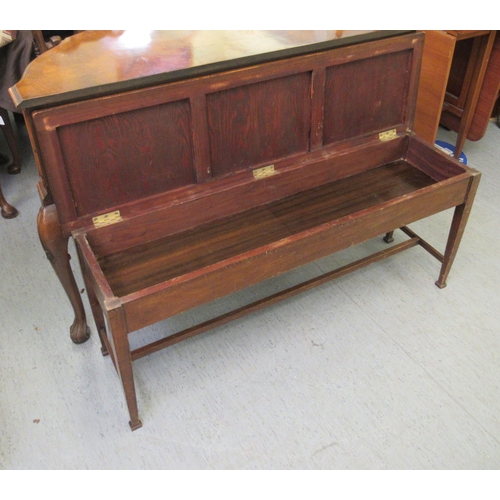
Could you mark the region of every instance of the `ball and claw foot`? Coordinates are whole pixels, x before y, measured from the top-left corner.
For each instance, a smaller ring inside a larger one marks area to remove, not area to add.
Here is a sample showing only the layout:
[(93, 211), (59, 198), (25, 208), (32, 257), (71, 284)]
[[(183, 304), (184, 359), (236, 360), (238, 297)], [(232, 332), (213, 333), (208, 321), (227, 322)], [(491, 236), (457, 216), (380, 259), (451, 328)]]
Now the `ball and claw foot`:
[(70, 329), (70, 336), (72, 341), (76, 344), (81, 344), (87, 341), (90, 337), (90, 328), (83, 322), (75, 320)]

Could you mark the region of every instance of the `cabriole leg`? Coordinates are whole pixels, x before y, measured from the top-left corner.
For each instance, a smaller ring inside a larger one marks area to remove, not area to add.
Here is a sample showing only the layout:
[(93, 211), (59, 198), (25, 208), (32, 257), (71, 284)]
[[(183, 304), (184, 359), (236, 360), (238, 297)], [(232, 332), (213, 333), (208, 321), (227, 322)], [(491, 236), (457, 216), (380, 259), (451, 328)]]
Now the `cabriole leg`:
[(50, 205), (42, 208), (39, 213), (37, 222), (39, 238), (48, 258), (64, 289), (73, 308), (75, 316), (74, 321), (70, 328), (70, 336), (73, 342), (77, 344), (85, 342), (90, 337), (90, 330), (87, 325), (85, 313), (81, 297), (69, 262), (70, 258), (68, 251), (68, 238), (63, 235), (55, 205)]

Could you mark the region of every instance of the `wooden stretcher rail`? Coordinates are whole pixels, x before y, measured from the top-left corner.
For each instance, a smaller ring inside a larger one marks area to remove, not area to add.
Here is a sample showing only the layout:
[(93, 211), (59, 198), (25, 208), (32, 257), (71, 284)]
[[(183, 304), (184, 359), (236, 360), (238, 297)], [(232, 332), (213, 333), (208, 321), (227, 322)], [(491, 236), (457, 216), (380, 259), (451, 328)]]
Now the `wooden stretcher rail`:
[[(401, 227), (402, 232), (411, 235), (410, 239), (356, 261), (295, 286), (289, 288), (267, 297), (210, 320), (131, 351), (131, 356), (133, 361), (197, 335), (259, 310), (287, 299), (291, 297), (363, 268), (404, 251), (419, 245), (428, 250), (432, 248), (430, 245), (406, 227)], [(436, 250), (431, 253), (442, 261), (442, 256)]]

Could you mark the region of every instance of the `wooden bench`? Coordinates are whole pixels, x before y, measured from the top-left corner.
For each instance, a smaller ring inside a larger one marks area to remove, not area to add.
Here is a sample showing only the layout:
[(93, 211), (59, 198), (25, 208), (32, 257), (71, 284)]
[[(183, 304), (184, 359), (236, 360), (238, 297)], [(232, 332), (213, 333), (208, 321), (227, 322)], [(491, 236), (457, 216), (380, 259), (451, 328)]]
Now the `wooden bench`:
[[(85, 32), (67, 40), (35, 61), (11, 94), (25, 113), (41, 176), (39, 187), (42, 203), (38, 224), (41, 241), (76, 312), (70, 335), (75, 342), (85, 342), (89, 333), (84, 311), (67, 256), (67, 239), (75, 238), (86, 288), (104, 353), (110, 353), (123, 384), (132, 430), (140, 426), (132, 367), (133, 361), (167, 346), (416, 245), (420, 245), (443, 264), (436, 285), (444, 287), (468, 218), (479, 179), (479, 173), (429, 146), (412, 133), (423, 34), (411, 32), (322, 33), (306, 32), (228, 32), (184, 34), (154, 31), (148, 48), (119, 50), (121, 34), (114, 32)], [(132, 332), (379, 235), (390, 244), (395, 229), (401, 229), (409, 238), (366, 258), (196, 326), (131, 351), (127, 336)], [(446, 250), (441, 254), (406, 226), (412, 222), (456, 206)], [(69, 83), (51, 94), (39, 79), (55, 70), (59, 56), (68, 66), (58, 80)], [(82, 60), (87, 61), (90, 83), (71, 83)], [(115, 77), (95, 76), (94, 69), (105, 62)], [(90, 55), (97, 45), (105, 52), (97, 62)]]

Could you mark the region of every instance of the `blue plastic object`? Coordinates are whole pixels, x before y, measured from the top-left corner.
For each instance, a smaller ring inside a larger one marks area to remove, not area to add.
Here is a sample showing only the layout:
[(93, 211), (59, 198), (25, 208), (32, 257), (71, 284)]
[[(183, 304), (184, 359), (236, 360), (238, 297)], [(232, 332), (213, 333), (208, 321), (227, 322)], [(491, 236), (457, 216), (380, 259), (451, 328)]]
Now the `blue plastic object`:
[[(443, 141), (438, 140), (434, 143), (436, 147), (450, 156), (453, 156), (455, 151), (455, 146)], [(458, 159), (461, 163), (467, 164), (467, 158), (463, 151)]]

